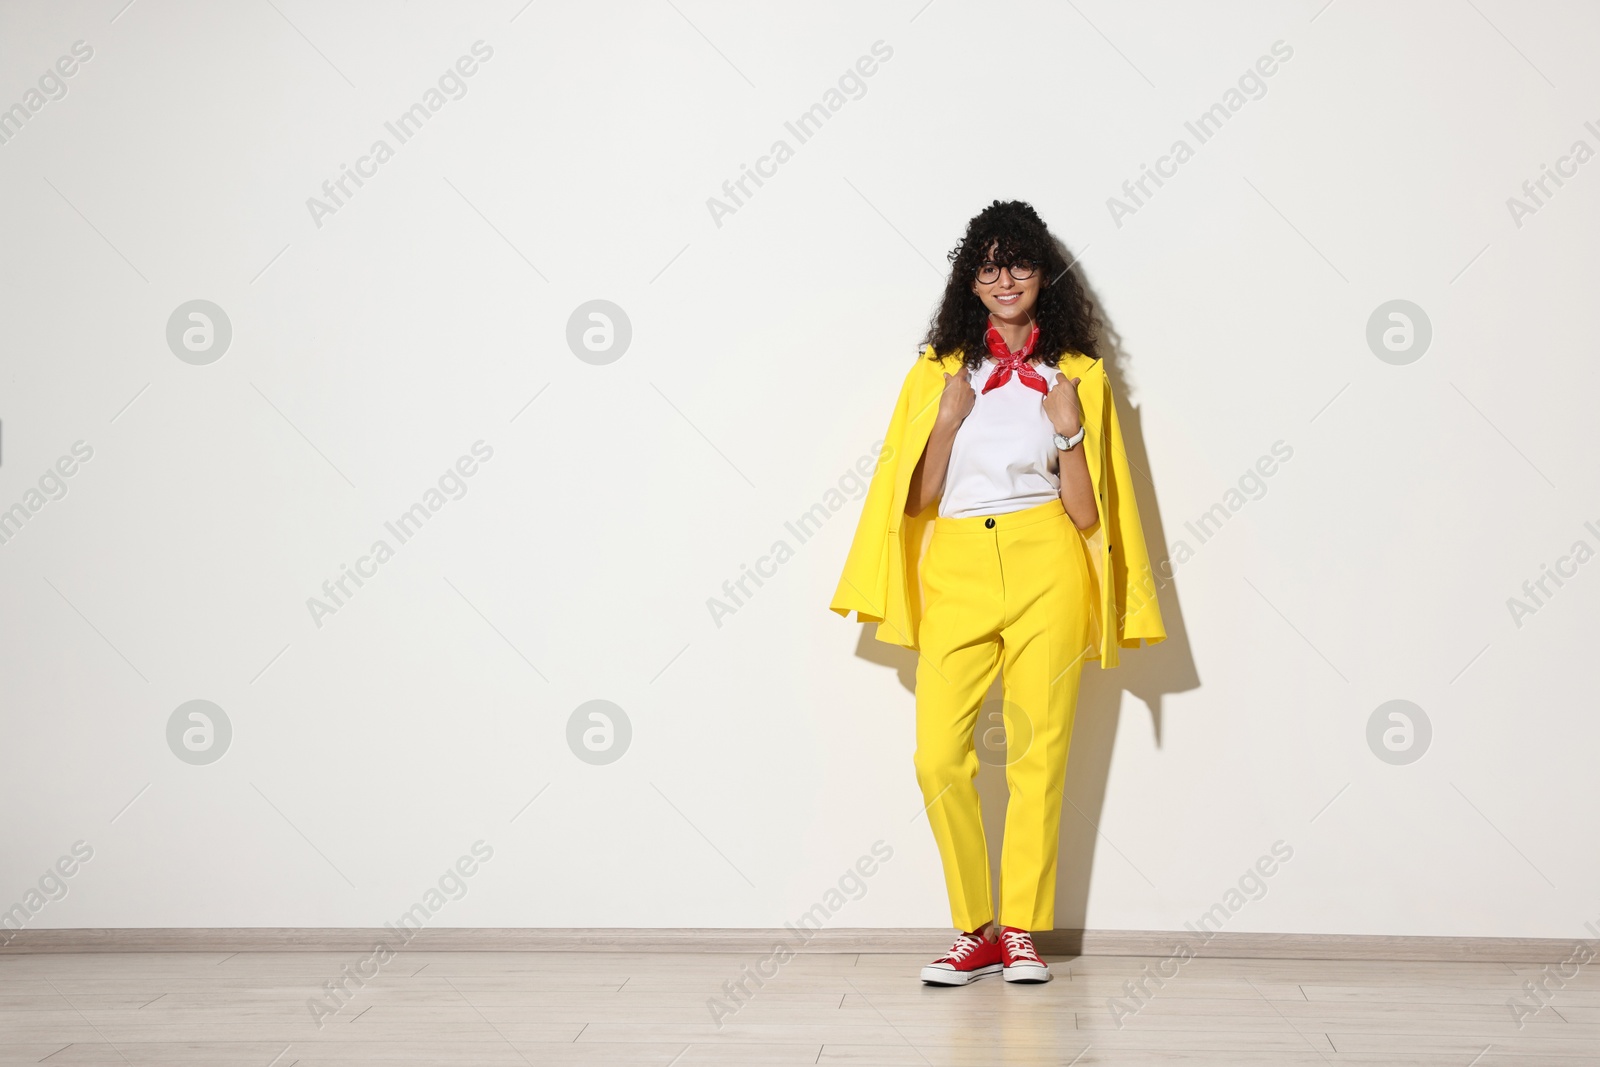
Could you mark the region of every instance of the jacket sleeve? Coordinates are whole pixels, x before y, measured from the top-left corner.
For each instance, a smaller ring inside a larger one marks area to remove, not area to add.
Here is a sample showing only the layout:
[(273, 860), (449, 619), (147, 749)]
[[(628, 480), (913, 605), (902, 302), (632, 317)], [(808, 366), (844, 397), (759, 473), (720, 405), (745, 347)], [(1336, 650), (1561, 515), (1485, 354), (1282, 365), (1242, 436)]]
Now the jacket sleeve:
[(1101, 579), (1109, 588), (1104, 590), (1100, 656), (1102, 669), (1118, 665), (1117, 648), (1139, 647), (1141, 640), (1153, 644), (1166, 639), (1154, 579), (1137, 506), (1134, 482), (1120, 428), (1113, 391), (1100, 360), (1084, 377), (1092, 386), (1085, 398), (1085, 422), (1096, 441), (1086, 458), (1099, 476), (1097, 487), (1101, 520), (1091, 544), (1101, 555)]
[[(906, 428), (910, 418), (910, 402), (918, 367), (914, 364), (906, 376), (884, 436), (884, 446), (879, 455), (842, 573), (830, 604), (830, 609), (846, 618), (851, 610), (857, 611), (857, 622), (883, 622), (887, 611), (891, 566), (889, 555), (889, 535), (893, 507), (904, 505), (895, 500)], [(924, 359), (928, 356), (925, 349), (917, 358)]]

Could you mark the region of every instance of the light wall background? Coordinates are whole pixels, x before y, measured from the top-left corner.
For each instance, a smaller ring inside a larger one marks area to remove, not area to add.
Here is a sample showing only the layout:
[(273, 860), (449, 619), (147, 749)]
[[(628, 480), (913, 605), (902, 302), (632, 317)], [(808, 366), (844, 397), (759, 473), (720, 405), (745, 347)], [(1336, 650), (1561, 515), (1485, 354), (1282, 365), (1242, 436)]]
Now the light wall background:
[[(826, 609), (861, 506), (853, 470), (880, 438), (966, 220), (994, 198), (1030, 200), (1076, 256), (1101, 309), (1152, 554), (1176, 562), (1161, 597), (1170, 640), (1086, 677), (1069, 777), (1057, 926), (1177, 930), (1219, 901), (1276, 841), (1294, 853), (1226, 923), (1238, 931), (1574, 937), (1600, 916), (1594, 652), (1600, 579), (1600, 486), (1593, 436), (1600, 126), (1592, 6), (1559, 2), (895, 3), (227, 3), (105, 2), (0, 7), (0, 107), (20, 102), (79, 40), (94, 53), (0, 145), (0, 507), (27, 512), (0, 548), (1, 905), (20, 900), (78, 840), (94, 851), (26, 926), (376, 926), (410, 908), (477, 840), (494, 850), (434, 926), (772, 927), (798, 918), (879, 840), (893, 850), (832, 925), (942, 927), (949, 921), (937, 857), (912, 772), (914, 662)], [(173, 711), (197, 698), (223, 708), (233, 733), (220, 760), (194, 766), (168, 746)], [(223, 309), (233, 336), (221, 358), (196, 366), (168, 346), (168, 317), (197, 298)], [(591, 766), (568, 745), (568, 719), (592, 699), (621, 707), (632, 733), (621, 759)], [(1368, 745), (1368, 719), (1388, 700), (1414, 702), (1432, 727), (1422, 758), (1391, 765)], [(493, 53), (407, 144), (384, 129), (481, 40)], [(1367, 344), (1368, 318), (1393, 299), (1422, 309), (1432, 342), (1391, 364)], [(632, 337), (595, 364), (574, 352), (568, 322), (593, 299), (621, 308)], [(478, 442), (492, 452), (404, 545), (386, 530)], [(395, 153), (319, 227), (306, 202), (382, 137)], [(382, 537), (395, 554), (319, 626), (306, 603)], [(821, 101), (875, 44), (889, 52), (803, 145), (784, 126)], [(1202, 145), (1188, 129), (1278, 43), (1290, 50)], [(720, 221), (706, 204), (781, 138), (794, 155)], [(1130, 215), (1107, 206), (1181, 137), (1195, 152)], [(720, 621), (707, 603), (782, 539), (793, 553)], [(1569, 175), (1520, 220), (1507, 201), (1558, 165)], [(1535, 606), (1522, 587), (1566, 557), (1568, 576)], [(80, 441), (93, 452), (57, 490), (45, 474)], [(803, 543), (786, 525), (820, 503), (828, 519)], [(990, 765), (982, 779), (996, 829), (1004, 782)], [(1280, 441), (1292, 454), (1257, 482), (1248, 474)], [(1203, 543), (1189, 527), (1218, 504), (1227, 517)]]

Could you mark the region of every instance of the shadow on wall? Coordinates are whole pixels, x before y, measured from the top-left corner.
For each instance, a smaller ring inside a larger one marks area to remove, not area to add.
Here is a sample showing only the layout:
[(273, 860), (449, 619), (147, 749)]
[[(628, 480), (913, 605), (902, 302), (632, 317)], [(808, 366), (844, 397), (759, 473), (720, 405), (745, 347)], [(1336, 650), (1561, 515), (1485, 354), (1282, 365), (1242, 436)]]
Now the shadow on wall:
[[(1145, 447), (1140, 409), (1131, 406), (1122, 383), (1123, 352), (1120, 339), (1096, 300), (1105, 328), (1101, 341), (1135, 489), (1138, 510), (1158, 588), (1158, 597), (1167, 637), (1161, 644), (1123, 650), (1120, 666), (1110, 671), (1100, 670), (1096, 659), (1084, 665), (1068, 761), (1057, 873), (1055, 929), (1084, 930), (1090, 881), (1098, 847), (1117, 849), (1098, 834), (1108, 783), (1113, 744), (1118, 730), (1123, 691), (1131, 693), (1148, 707), (1155, 746), (1161, 748), (1163, 696), (1197, 689), (1199, 682), (1174, 582), (1161, 576), (1174, 573), (1166, 549), (1168, 542), (1155, 494), (1158, 473), (1153, 470)], [(1004, 765), (981, 761), (977, 781), (992, 870), (998, 879), (1007, 796)], [(917, 653), (880, 641), (863, 625), (855, 654), (863, 659), (895, 669), (902, 685), (914, 698)], [(981, 706), (1000, 700), (1001, 680), (998, 672)], [(911, 750), (906, 750), (904, 765), (908, 788), (916, 789)], [(1131, 866), (1147, 881), (1133, 857), (1113, 856), (1111, 862)]]

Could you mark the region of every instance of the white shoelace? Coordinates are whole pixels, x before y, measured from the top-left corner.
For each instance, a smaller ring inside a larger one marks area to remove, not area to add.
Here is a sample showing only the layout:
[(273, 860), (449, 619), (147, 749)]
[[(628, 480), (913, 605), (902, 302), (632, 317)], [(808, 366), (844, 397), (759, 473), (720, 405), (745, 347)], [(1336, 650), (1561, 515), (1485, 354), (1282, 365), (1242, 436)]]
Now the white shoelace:
[(963, 933), (958, 936), (949, 952), (937, 962), (945, 962), (960, 963), (978, 947), (980, 943), (979, 938)]
[(1044, 963), (1038, 955), (1029, 935), (1022, 931), (1005, 930), (1001, 932), (1001, 937), (1007, 949), (1009, 955), (1015, 960), (1023, 960), (1031, 962)]

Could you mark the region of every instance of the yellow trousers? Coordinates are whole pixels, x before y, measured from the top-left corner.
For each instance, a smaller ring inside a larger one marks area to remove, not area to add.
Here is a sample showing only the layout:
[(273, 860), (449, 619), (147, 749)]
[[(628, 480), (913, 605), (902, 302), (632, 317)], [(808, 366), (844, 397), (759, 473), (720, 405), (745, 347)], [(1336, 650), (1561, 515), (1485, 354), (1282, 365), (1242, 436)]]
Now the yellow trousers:
[[(1005, 514), (956, 518), (938, 517), (922, 561), (923, 602), (916, 681), (916, 773), (941, 857), (954, 926), (968, 932), (993, 919), (990, 867), (975, 778), (980, 764), (973, 736), (981, 704), (998, 668), (1002, 674), (1003, 757), (1009, 793), (1002, 846), (999, 924), (1032, 931), (1052, 929), (1064, 777), (1083, 663), (1090, 650), (1092, 582), (1084, 542), (1059, 500)], [(1000, 752), (992, 725), (985, 724), (985, 751)]]

